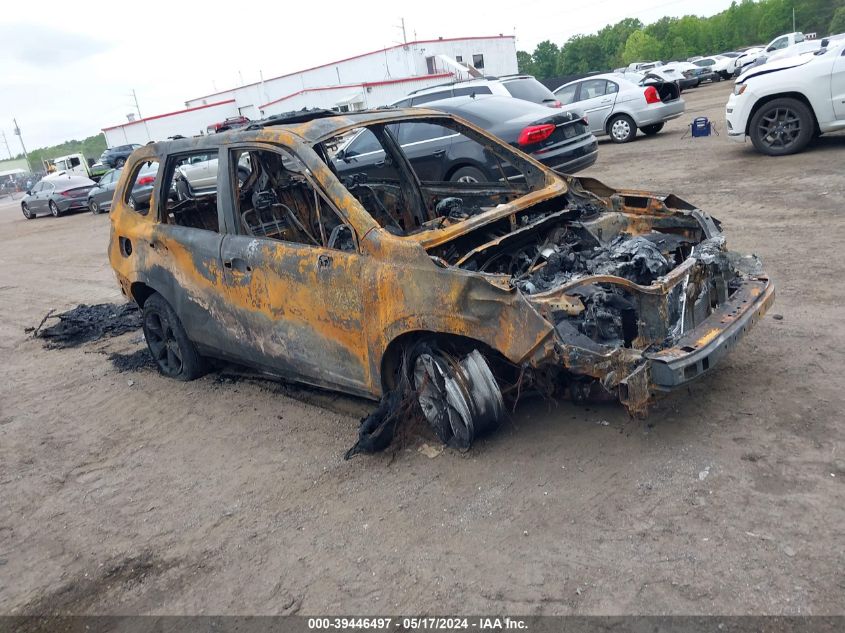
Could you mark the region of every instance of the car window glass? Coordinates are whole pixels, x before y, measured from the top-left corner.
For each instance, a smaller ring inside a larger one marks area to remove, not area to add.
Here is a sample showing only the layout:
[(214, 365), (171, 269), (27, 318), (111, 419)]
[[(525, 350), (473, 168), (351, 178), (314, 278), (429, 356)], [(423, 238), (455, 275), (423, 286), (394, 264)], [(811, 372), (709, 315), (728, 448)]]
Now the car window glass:
[[(404, 122), (398, 126), (398, 140), (400, 145), (404, 145), (437, 139), (450, 135), (452, 131), (444, 127), (439, 125), (421, 122)], [(396, 135), (396, 126), (387, 126)]]
[(592, 79), (582, 82), (581, 87), (581, 100), (591, 99), (605, 95), (607, 82), (603, 79)]
[(606, 85), (606, 94), (613, 94), (618, 93), (619, 89), (619, 85), (612, 81), (607, 80)]
[(347, 156), (351, 156), (364, 154), (381, 150), (381, 146), (374, 134), (369, 129), (364, 129), (347, 148), (346, 153)]
[(34, 193), (36, 193), (42, 191), (43, 187), (43, 183), (39, 182), (30, 190)]
[(160, 219), (166, 223), (198, 229), (219, 232), (217, 196), (217, 150), (173, 156), (168, 160), (167, 179), (162, 189), (166, 194), (160, 206), (161, 210)]
[(124, 195), (124, 203), (131, 208), (142, 215), (146, 215), (149, 210), (155, 182), (159, 168), (159, 162), (156, 158), (135, 164), (133, 171), (128, 182), (133, 184), (126, 188)]
[(347, 251), (357, 251), (356, 237), (350, 226), (342, 221), (339, 214), (320, 189), (316, 187), (300, 160), (290, 153), (256, 149), (252, 150), (233, 150), (230, 155), (233, 163), (237, 164), (240, 175), (234, 183), (236, 216), (239, 223), (239, 232), (246, 235), (317, 247), (323, 247)]
[(575, 102), (575, 100), (578, 84), (575, 83), (559, 89), (555, 94), (557, 98), (564, 106)]
[(448, 98), (452, 96), (452, 89), (444, 91), (440, 91), (428, 94), (418, 96), (411, 98), (411, 105), (415, 106), (418, 105)]
[(558, 100), (549, 89), (534, 78), (525, 78), (504, 82), (503, 85), (506, 89), (513, 97), (537, 103), (549, 103)]
[(469, 86), (465, 87), (455, 88), (453, 92), (454, 96), (464, 96), (488, 94), (492, 94), (492, 90), (487, 86)]

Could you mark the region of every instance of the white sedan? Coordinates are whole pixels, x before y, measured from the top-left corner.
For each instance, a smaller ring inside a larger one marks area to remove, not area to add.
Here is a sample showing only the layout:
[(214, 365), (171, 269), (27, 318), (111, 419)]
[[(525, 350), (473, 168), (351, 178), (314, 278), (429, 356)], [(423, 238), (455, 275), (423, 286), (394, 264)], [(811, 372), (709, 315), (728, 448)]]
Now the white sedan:
[(817, 53), (786, 58), (750, 68), (738, 78), (726, 107), (726, 119), (729, 138), (740, 142), (750, 138), (755, 148), (762, 153), (773, 156), (792, 154), (803, 150), (815, 135), (845, 129), (845, 42), (838, 41), (820, 49)]

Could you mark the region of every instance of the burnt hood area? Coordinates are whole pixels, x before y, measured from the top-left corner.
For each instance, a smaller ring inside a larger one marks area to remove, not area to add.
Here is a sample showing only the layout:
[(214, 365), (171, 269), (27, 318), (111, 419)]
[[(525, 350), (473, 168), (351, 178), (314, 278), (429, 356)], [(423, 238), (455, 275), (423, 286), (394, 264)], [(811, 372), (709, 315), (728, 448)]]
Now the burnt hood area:
[[(602, 347), (625, 347), (652, 351), (670, 346), (681, 336), (706, 318), (738, 288), (744, 278), (760, 272), (760, 262), (753, 256), (744, 257), (727, 251), (717, 222), (702, 212), (671, 196), (664, 199), (617, 194), (604, 199), (570, 189), (566, 194), (480, 228), (432, 252), (453, 266), (473, 271), (510, 276), (512, 285), (527, 297), (555, 325), (561, 338), (573, 344), (599, 352)], [(682, 265), (686, 270), (665, 291), (647, 293), (633, 286), (650, 286)], [(567, 301), (547, 301), (545, 296), (564, 287)]]

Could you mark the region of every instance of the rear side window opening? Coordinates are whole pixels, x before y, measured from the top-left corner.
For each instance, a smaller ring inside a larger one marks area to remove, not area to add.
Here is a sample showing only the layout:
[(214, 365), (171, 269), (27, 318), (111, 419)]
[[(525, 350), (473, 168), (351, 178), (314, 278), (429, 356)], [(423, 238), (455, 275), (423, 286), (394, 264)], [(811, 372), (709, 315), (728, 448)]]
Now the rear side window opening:
[(146, 215), (149, 211), (154, 188), (160, 165), (158, 159), (150, 159), (136, 164), (128, 180), (132, 185), (125, 190), (123, 202), (130, 208), (141, 215)]
[(218, 150), (205, 150), (205, 151), (173, 156), (168, 161), (167, 178), (162, 189), (166, 194), (160, 205), (160, 220), (164, 223), (215, 232), (219, 232), (219, 217), (217, 192)]

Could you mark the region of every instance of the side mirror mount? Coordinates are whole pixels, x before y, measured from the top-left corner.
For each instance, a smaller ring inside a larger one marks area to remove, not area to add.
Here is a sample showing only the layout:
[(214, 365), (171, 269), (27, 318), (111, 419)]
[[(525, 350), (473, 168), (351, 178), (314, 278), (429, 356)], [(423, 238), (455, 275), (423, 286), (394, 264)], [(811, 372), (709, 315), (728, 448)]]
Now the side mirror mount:
[(346, 161), (347, 159), (347, 153), (345, 149), (340, 149), (335, 155), (335, 159)]
[(29, 190), (26, 190), (26, 195), (31, 195), (32, 191), (31, 193), (31, 190), (27, 189)]

